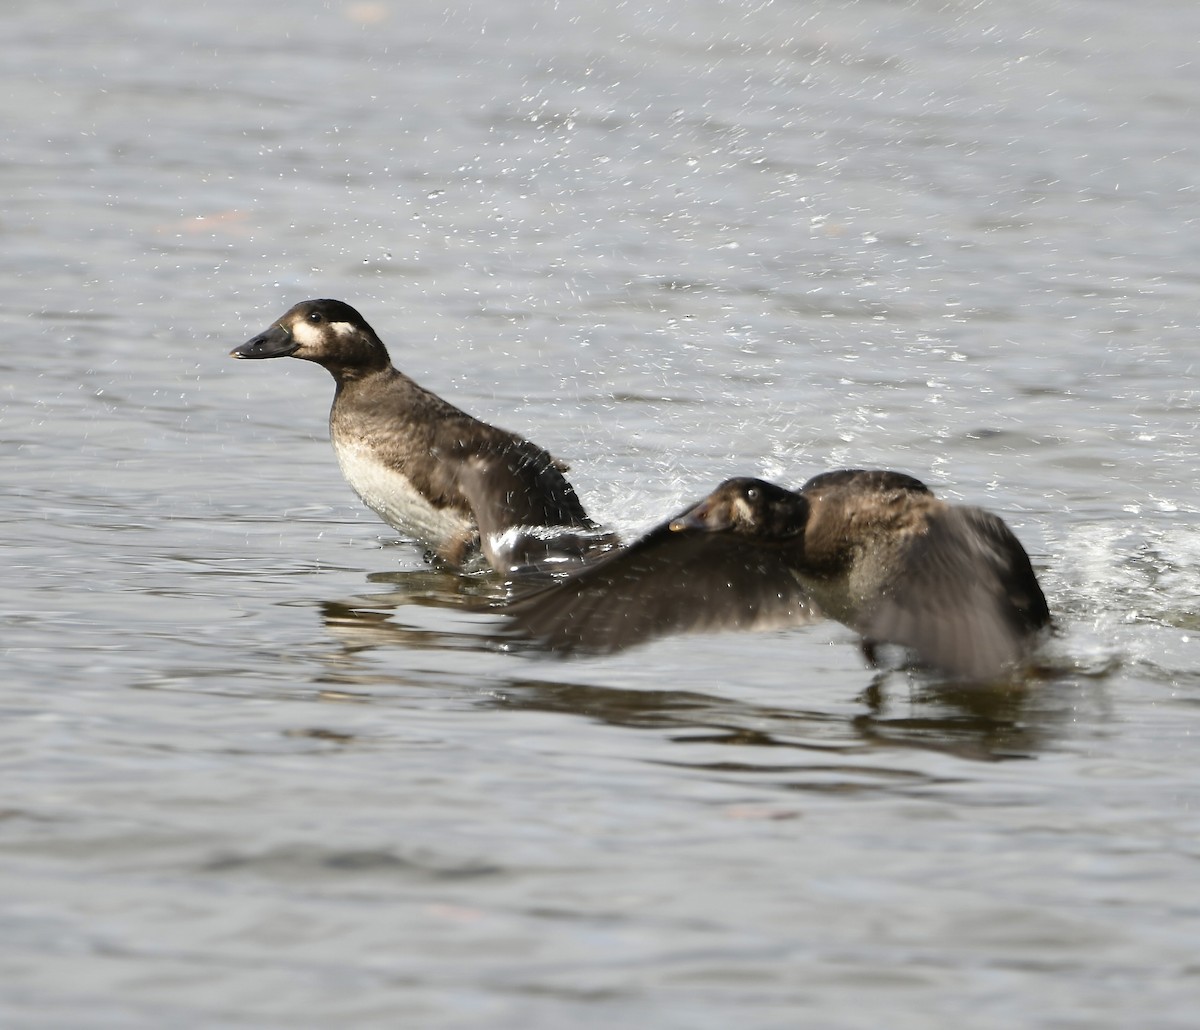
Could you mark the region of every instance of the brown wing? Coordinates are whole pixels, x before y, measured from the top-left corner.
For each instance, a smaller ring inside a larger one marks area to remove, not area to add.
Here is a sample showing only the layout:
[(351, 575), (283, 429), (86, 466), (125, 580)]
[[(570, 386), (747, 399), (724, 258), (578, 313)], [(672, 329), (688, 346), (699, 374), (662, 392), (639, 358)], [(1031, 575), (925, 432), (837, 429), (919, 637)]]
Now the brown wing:
[(898, 570), (886, 589), (884, 599), (867, 613), (859, 630), (870, 640), (900, 644), (912, 648), (922, 662), (959, 676), (980, 680), (998, 678), (1028, 654), (1036, 632), (1050, 623), (1049, 610), (1025, 550), (1002, 519), (979, 508), (949, 507), (930, 514), (927, 532), (916, 535), (897, 563)]
[(505, 440), (489, 439), (461, 446), (459, 484), (474, 509), (481, 529), (485, 523), (503, 528), (515, 525), (566, 526), (591, 529), (596, 526), (587, 515), (573, 488), (551, 455), (531, 442), (518, 437)]
[(457, 485), (466, 498), (478, 528), (481, 547), (493, 568), (503, 572), (524, 566), (561, 562), (577, 563), (588, 556), (616, 545), (616, 535), (596, 525), (585, 512), (574, 491), (550, 455), (527, 441), (515, 440), (509, 444), (470, 455), (458, 464)]
[(671, 529), (669, 519), (629, 546), (550, 586), (515, 599), (505, 608), (518, 634), (559, 652), (614, 652), (657, 637), (676, 633), (755, 628), (810, 622), (815, 617), (797, 581), (775, 550), (734, 534)]

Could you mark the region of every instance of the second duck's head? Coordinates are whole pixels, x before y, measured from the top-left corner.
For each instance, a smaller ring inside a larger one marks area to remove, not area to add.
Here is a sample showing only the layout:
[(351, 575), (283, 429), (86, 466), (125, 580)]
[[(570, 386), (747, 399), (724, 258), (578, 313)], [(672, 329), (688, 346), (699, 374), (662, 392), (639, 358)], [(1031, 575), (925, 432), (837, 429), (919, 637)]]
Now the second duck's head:
[(792, 541), (803, 535), (809, 514), (809, 503), (802, 495), (759, 479), (741, 477), (725, 481), (701, 502), (670, 522), (672, 532), (699, 531), (712, 533), (729, 532), (751, 536), (763, 543)]
[(311, 361), (323, 366), (337, 378), (353, 378), (366, 372), (388, 368), (390, 362), (386, 349), (374, 331), (357, 310), (343, 302), (331, 299), (314, 299), (296, 304), (265, 330), (232, 351), (230, 356), (246, 359), (262, 359), (288, 356)]

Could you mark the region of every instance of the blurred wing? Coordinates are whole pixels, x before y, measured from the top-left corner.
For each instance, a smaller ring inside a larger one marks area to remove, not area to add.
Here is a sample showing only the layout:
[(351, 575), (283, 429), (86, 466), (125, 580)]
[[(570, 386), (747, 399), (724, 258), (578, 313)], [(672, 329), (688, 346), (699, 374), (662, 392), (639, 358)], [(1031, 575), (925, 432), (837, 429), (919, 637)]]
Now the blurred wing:
[(670, 530), (668, 520), (628, 547), (614, 553), (552, 585), (517, 598), (505, 608), (519, 634), (560, 652), (610, 653), (668, 634), (803, 624), (817, 617), (804, 597), (801, 587), (775, 550), (750, 543), (736, 534)]
[(616, 545), (616, 535), (593, 524), (572, 488), (549, 454), (526, 442), (491, 453), (475, 454), (462, 462), (457, 482), (472, 511), (479, 531), (481, 547), (493, 568), (503, 572), (523, 566), (575, 562)]
[(870, 611), (859, 630), (870, 640), (900, 644), (912, 648), (922, 662), (952, 674), (979, 680), (998, 678), (1027, 655), (1037, 631), (1050, 623), (1048, 607), (1024, 548), (1000, 518), (979, 508), (949, 507), (931, 515), (926, 533), (915, 536), (900, 564), (904, 571), (890, 584), (885, 599)]
[(485, 524), (502, 530), (514, 525), (565, 525), (586, 528), (593, 527), (573, 488), (550, 454), (528, 441), (515, 439), (500, 446), (486, 447), (477, 444), (464, 451), (459, 477), (459, 485), (472, 507), (482, 531)]

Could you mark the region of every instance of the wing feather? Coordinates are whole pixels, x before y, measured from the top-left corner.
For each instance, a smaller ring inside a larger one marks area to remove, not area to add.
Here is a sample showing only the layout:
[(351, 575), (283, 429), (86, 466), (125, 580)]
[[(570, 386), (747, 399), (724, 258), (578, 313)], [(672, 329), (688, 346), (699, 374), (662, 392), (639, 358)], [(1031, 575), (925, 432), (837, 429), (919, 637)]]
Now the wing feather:
[(1035, 634), (1050, 622), (1049, 610), (1025, 550), (1006, 524), (997, 516), (976, 507), (947, 507), (930, 515), (926, 532), (913, 536), (908, 549), (895, 563), (897, 573), (888, 583), (881, 600), (868, 610), (859, 628), (868, 639), (899, 644), (912, 648), (922, 662), (974, 680), (998, 677), (1027, 654)]
[(665, 521), (635, 542), (550, 586), (516, 598), (505, 608), (519, 634), (559, 652), (611, 653), (668, 634), (792, 625), (811, 621), (816, 617), (798, 582), (776, 550), (735, 534), (670, 529), (672, 520)]

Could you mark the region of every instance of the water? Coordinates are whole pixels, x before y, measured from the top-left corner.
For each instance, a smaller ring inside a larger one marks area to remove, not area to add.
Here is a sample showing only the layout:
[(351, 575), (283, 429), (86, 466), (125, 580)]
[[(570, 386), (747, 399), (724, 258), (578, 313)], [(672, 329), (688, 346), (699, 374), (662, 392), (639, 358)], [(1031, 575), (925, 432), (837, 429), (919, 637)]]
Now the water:
[[(1196, 345), (1199, 8), (1171, 3), (716, 2), (437, 5), (210, 2), (189, 11), (81, 0), (12, 11), (6, 21), (0, 328), (3, 711), (0, 732), (0, 1020), (7, 1026), (834, 1027), (1191, 1026), (1200, 989), (1196, 735), (1200, 728)], [(619, 656), (564, 662), (497, 652), (480, 609), (497, 585), (438, 573), (357, 503), (338, 474), (323, 426), (333, 384), (302, 362), (234, 363), (224, 355), (299, 299), (336, 296), (359, 306), (409, 374), (480, 416), (529, 435), (573, 464), (572, 479), (593, 513), (632, 534), (736, 473), (795, 483), (839, 464), (893, 466), (1004, 515), (1031, 551), (1062, 629), (1046, 656), (1057, 672), (1018, 691), (956, 691), (897, 673), (877, 684), (842, 627), (665, 640)]]

